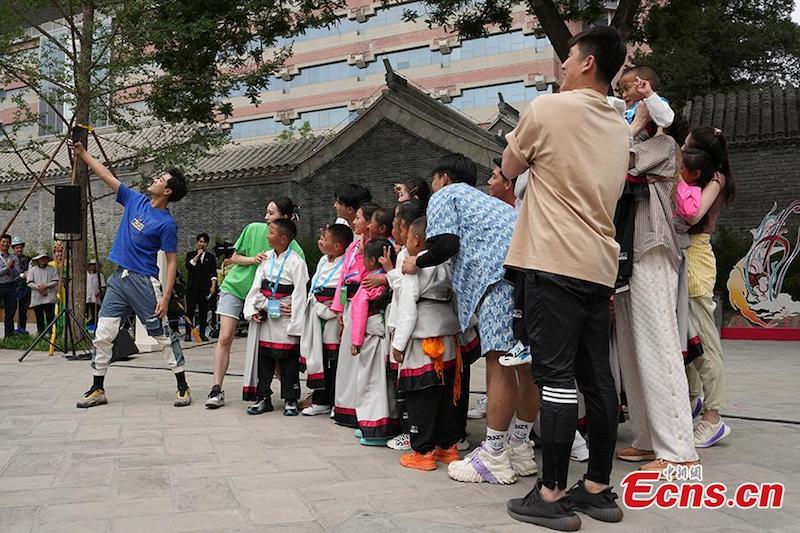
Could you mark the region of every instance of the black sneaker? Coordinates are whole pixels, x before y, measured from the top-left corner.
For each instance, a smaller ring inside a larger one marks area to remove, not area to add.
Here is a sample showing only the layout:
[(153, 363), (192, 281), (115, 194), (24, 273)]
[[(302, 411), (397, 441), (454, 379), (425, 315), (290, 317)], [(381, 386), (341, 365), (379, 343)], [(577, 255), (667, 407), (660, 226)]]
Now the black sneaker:
[(567, 497), (555, 502), (546, 502), (540, 494), (541, 480), (534, 487), (524, 498), (512, 499), (507, 502), (507, 511), (512, 518), (524, 522), (538, 525), (555, 530), (564, 531), (578, 531), (581, 526), (581, 520), (572, 510)]
[(268, 412), (272, 412), (274, 408), (269, 397), (259, 399), (255, 404), (247, 408), (247, 414), (254, 415), (259, 415)]
[(224, 393), (219, 385), (214, 385), (211, 390), (205, 403), (205, 407), (209, 409), (216, 409), (225, 405)]
[(622, 520), (623, 516), (623, 510), (614, 502), (619, 496), (611, 490), (611, 486), (599, 493), (594, 494), (587, 491), (584, 484), (584, 480), (579, 480), (568, 492), (568, 497), (573, 509), (589, 516), (597, 520), (607, 522), (618, 522)]
[(285, 402), (284, 416), (296, 416), (299, 414), (298, 411), (297, 400), (289, 400)]

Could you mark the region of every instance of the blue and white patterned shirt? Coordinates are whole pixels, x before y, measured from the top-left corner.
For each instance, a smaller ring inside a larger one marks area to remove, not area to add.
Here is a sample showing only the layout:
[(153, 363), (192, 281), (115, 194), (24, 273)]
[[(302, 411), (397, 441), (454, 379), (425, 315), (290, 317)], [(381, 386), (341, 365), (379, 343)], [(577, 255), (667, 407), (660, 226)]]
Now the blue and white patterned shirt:
[(465, 330), (481, 299), (489, 286), (503, 279), (505, 257), (508, 251), (517, 216), (515, 209), (505, 202), (490, 196), (471, 186), (463, 183), (456, 183), (444, 187), (431, 196), (427, 210), (427, 226), (426, 239), (447, 233), (456, 235), (460, 242), (459, 251), (451, 260), (452, 285), (458, 300), (459, 325)]

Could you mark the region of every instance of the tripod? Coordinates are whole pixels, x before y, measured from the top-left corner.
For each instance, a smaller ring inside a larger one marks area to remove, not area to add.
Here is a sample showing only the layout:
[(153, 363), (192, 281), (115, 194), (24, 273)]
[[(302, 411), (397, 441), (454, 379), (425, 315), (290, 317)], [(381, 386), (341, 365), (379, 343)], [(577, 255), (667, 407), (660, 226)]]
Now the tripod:
[[(71, 279), (70, 273), (71, 267), (70, 261), (72, 246), (72, 240), (66, 240), (64, 261), (66, 266), (62, 279), (65, 292), (64, 306), (49, 324), (38, 335), (24, 353), (18, 358), (18, 362), (22, 362), (34, 348), (40, 340), (50, 335), (51, 330), (60, 318), (64, 318), (63, 346), (60, 346), (53, 341), (48, 339), (48, 344), (64, 353), (67, 360), (88, 360), (92, 359), (92, 353), (82, 349), (80, 353), (76, 353), (76, 345), (85, 339), (91, 340), (91, 336), (84, 326), (84, 321), (76, 316), (70, 305), (70, 293), (69, 286)], [(73, 330), (73, 322), (79, 328), (80, 338), (76, 339)]]

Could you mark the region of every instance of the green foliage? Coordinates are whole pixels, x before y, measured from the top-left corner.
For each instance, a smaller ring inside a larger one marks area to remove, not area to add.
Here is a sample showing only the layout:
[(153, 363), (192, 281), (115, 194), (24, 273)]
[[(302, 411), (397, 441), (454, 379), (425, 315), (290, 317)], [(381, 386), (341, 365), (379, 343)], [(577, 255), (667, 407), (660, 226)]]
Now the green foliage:
[(315, 272), (319, 261), (322, 256), (317, 243), (317, 239), (313, 238), (298, 238), (297, 241), (303, 250), (307, 266), (311, 275)]
[(148, 100), (154, 114), (163, 120), (211, 123), (220, 115), (231, 116), (233, 106), (223, 99), (239, 86), (255, 105), (258, 101), (258, 94), (269, 87), (269, 78), (290, 54), (290, 38), (311, 28), (330, 24), (335, 18), (335, 10), (344, 6), (343, 0), (290, 0), (279, 2), (268, 0), (137, 0), (123, 2), (116, 19), (129, 40), (132, 48), (139, 51), (147, 62), (161, 71), (148, 86)]
[(296, 129), (293, 125), (288, 127), (275, 138), (278, 143), (284, 143), (295, 139), (295, 133), (298, 133), (298, 138), (303, 139), (309, 138), (313, 136), (313, 129), (309, 121), (304, 121), (300, 128)]
[[(0, 338), (0, 349), (11, 350), (17, 350), (21, 352), (29, 348), (35, 337), (28, 335), (16, 335), (9, 337)], [(33, 347), (33, 351), (48, 352), (50, 347), (49, 341), (49, 337), (46, 339), (42, 339)], [(87, 351), (92, 349), (92, 345), (91, 340), (83, 339), (75, 345), (76, 351)], [(60, 338), (54, 343), (60, 346), (63, 346), (63, 339)], [(56, 355), (61, 355), (57, 347), (55, 350)]]
[(651, 51), (639, 52), (634, 63), (652, 66), (662, 79), (659, 92), (679, 104), (694, 96), (752, 86), (767, 86), (800, 83), (800, 27), (790, 20), (795, 0), (767, 0), (756, 2), (749, 0), (673, 0), (652, 6), (641, 29), (632, 36), (636, 41), (647, 43)]
[(727, 294), (727, 283), (729, 275), (736, 263), (746, 255), (752, 244), (752, 237), (749, 232), (732, 230), (730, 227), (722, 226), (717, 229), (712, 240), (712, 245), (717, 265), (717, 278), (715, 287), (715, 291)]

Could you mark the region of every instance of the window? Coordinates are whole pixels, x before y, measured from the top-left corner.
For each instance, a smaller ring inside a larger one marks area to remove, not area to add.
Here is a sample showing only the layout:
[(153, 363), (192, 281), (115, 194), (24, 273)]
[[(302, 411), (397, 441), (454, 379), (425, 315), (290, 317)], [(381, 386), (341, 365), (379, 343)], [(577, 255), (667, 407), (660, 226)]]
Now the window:
[[(62, 96), (57, 86), (49, 81), (42, 79), (40, 89), (47, 99), (39, 97), (39, 126), (38, 135), (43, 136), (63, 132), (65, 127), (59, 115), (65, 116), (65, 108)], [(64, 79), (67, 69), (65, 67), (66, 55), (60, 48), (47, 37), (41, 37), (40, 42), (40, 70), (43, 78)], [(54, 35), (55, 39), (63, 37), (65, 33)]]
[[(345, 121), (352, 122), (359, 115), (353, 111), (348, 111), (347, 106), (303, 112), (299, 113), (299, 118), (294, 121), (292, 127), (298, 128), (308, 121), (312, 129), (323, 129), (335, 127)], [(231, 139), (239, 139), (277, 135), (290, 127), (276, 121), (271, 117), (231, 123)]]
[(469, 59), (524, 50), (531, 50), (540, 51), (550, 46), (548, 38), (538, 38), (533, 35), (524, 35), (521, 29), (510, 33), (498, 34), (476, 39), (462, 41), (461, 46), (453, 49), (451, 55), (453, 60)]
[(549, 85), (545, 91), (539, 91), (534, 87), (526, 87), (522, 81), (510, 83), (464, 89), (461, 95), (453, 98), (449, 105), (457, 109), (468, 109), (495, 106), (499, 103), (498, 93), (502, 93), (505, 101), (510, 104), (525, 104), (536, 98), (537, 94), (548, 93), (552, 93), (552, 86)]

